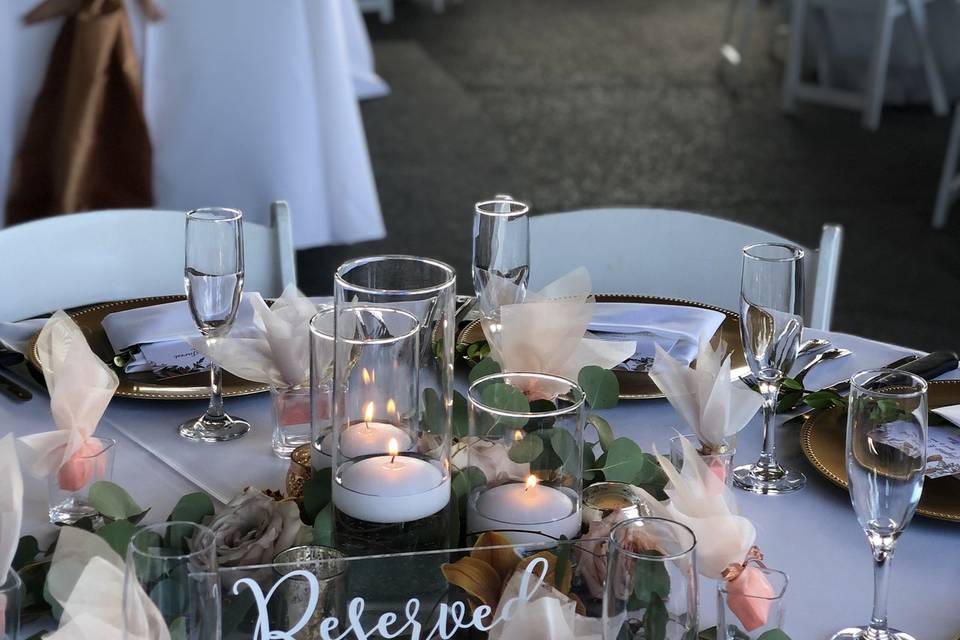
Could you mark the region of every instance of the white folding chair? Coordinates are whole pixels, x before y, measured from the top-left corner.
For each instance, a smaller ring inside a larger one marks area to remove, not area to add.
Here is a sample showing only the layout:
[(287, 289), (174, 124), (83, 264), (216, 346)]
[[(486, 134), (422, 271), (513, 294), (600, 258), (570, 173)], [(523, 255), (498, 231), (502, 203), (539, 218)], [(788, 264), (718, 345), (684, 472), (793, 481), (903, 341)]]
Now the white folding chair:
[(935, 204), (932, 222), (933, 228), (941, 228), (945, 226), (949, 217), (949, 210), (952, 203), (960, 194), (960, 174), (957, 166), (960, 159), (960, 102), (954, 109), (953, 121), (949, 135), (942, 172)]
[[(588, 267), (595, 293), (648, 295), (689, 299), (739, 312), (741, 255), (742, 246), (760, 242), (797, 243), (771, 233), (739, 223), (695, 213), (659, 209), (618, 208), (585, 210), (532, 217), (530, 236), (531, 287), (537, 289), (580, 265)], [(828, 224), (823, 227), (819, 250), (807, 250), (805, 263), (807, 323), (812, 328), (829, 330), (832, 318), (842, 243), (842, 226)]]
[[(185, 212), (179, 211), (124, 209), (62, 215), (18, 225), (0, 230), (0, 253), (4, 272), (0, 284), (0, 321), (18, 320), (54, 310), (108, 301), (158, 295), (183, 294)], [(265, 296), (278, 296), (286, 284), (296, 282), (296, 270), (289, 209), (285, 201), (271, 204), (271, 226), (244, 223), (245, 291), (260, 291)]]
[[(787, 62), (782, 88), (782, 108), (788, 112), (794, 112), (798, 99), (806, 101), (862, 111), (862, 126), (873, 131), (879, 127), (885, 92), (887, 71), (895, 22), (902, 16), (906, 16), (916, 41), (931, 97), (932, 110), (938, 115), (945, 115), (949, 110), (941, 74), (928, 37), (924, 0), (878, 0), (875, 33), (864, 94), (829, 87), (829, 78), (824, 77), (823, 56), (829, 57), (829, 53), (818, 51), (819, 84), (802, 82), (805, 31), (811, 9), (818, 10), (851, 4), (845, 0), (793, 0), (790, 39)], [(818, 46), (829, 47), (829, 34), (824, 34)]]

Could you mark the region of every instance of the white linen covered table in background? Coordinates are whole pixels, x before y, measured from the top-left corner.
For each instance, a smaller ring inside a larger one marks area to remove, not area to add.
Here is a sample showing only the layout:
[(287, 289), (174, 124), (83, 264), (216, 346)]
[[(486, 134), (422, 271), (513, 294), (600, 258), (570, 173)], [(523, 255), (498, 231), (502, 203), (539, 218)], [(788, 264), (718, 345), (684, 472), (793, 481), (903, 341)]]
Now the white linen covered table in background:
[[(355, 0), (202, 0), (154, 0), (164, 16), (159, 22), (146, 22), (135, 0), (127, 0), (135, 45), (141, 64), (144, 89), (144, 107), (154, 151), (154, 187), (156, 208), (184, 210), (211, 205), (238, 207), (253, 221), (268, 223), (270, 201), (284, 199), (291, 205), (295, 245), (299, 247), (352, 243), (381, 237), (385, 234), (357, 99), (385, 95), (389, 89), (374, 71), (370, 44)], [(61, 24), (59, 19), (24, 27), (20, 19), (39, 0), (6, 0), (0, 3), (0, 218), (2, 222), (10, 177), (10, 165), (20, 144), (31, 109), (46, 70), (48, 56)]]
[[(798, 468), (808, 474), (808, 485), (801, 493), (783, 496), (760, 496), (737, 491), (742, 512), (757, 525), (758, 541), (770, 564), (790, 575), (785, 630), (796, 640), (826, 638), (837, 629), (868, 621), (872, 588), (872, 563), (866, 540), (851, 506), (849, 496), (813, 470), (800, 451), (796, 426), (778, 428), (778, 457), (791, 468)], [(195, 485), (222, 502), (249, 485), (270, 489), (281, 487), (287, 465), (270, 452), (270, 403), (267, 395), (226, 399), (228, 411), (248, 417), (255, 426), (247, 438), (211, 446), (179, 439), (175, 425), (202, 410), (203, 402), (148, 402), (116, 399), (108, 410), (98, 433), (122, 440), (114, 480), (124, 486), (142, 505), (154, 508), (147, 521), (164, 518), (177, 497)], [(955, 640), (960, 633), (960, 619), (956, 612), (956, 576), (960, 561), (960, 547), (956, 543), (960, 525), (917, 516), (899, 542), (891, 581), (890, 622), (924, 640)], [(613, 410), (600, 412), (612, 425), (617, 435), (633, 437), (645, 451), (669, 451), (669, 439), (685, 426), (666, 400), (621, 403)], [(803, 338), (826, 337), (854, 354), (816, 367), (807, 378), (808, 386), (818, 388), (846, 378), (861, 369), (881, 366), (914, 351), (845, 334), (805, 330)], [(12, 426), (17, 436), (49, 429), (47, 398), (41, 391), (33, 401), (19, 405), (0, 397), (0, 424)], [(28, 485), (24, 517), (24, 533), (48, 532), (45, 488)], [(756, 460), (761, 444), (761, 420), (757, 415), (737, 439), (737, 462)], [(702, 578), (700, 596), (701, 628), (715, 623), (715, 584)], [(943, 377), (958, 379), (956, 370)]]

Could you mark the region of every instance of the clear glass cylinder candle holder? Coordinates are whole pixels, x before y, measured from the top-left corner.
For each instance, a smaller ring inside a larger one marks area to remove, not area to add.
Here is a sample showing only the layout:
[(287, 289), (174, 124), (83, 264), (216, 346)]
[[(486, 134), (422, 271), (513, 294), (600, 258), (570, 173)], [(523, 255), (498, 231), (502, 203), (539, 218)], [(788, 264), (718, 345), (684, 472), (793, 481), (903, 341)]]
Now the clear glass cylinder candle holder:
[(748, 565), (745, 571), (733, 582), (722, 580), (718, 581), (717, 596), (717, 617), (718, 640), (757, 640), (770, 631), (783, 628), (786, 606), (785, 596), (788, 584), (788, 576), (781, 571)]
[(334, 539), (337, 546), (353, 555), (386, 552), (399, 552), (443, 548), (447, 543), (447, 514), (450, 501), (449, 422), (445, 420), (439, 396), (427, 394), (426, 408), (421, 412), (418, 369), (422, 331), (416, 317), (405, 311), (389, 307), (353, 306), (335, 310), (334, 380), (331, 409), (332, 431), (322, 439), (321, 450), (329, 451), (332, 470), (334, 517)]
[(690, 528), (671, 520), (647, 516), (619, 522), (610, 532), (607, 554), (607, 572), (603, 598), (603, 640), (617, 640), (621, 638), (659, 638), (665, 640), (695, 640), (698, 632), (698, 580), (695, 555), (696, 539)]
[(335, 321), (335, 309), (331, 307), (321, 311), (312, 318), (310, 324), (310, 346), (311, 350), (310, 369), (310, 408), (311, 430), (311, 463), (314, 470), (329, 469), (331, 465), (331, 451), (333, 444), (332, 410), (331, 412), (332, 398), (335, 339), (334, 325)]
[(444, 450), (438, 457), (449, 458), (453, 397), (454, 347), (455, 343), (456, 276), (453, 269), (442, 262), (426, 258), (398, 255), (387, 255), (355, 259), (344, 263), (337, 269), (334, 279), (334, 303), (338, 310), (354, 307), (374, 306), (400, 310), (413, 315), (419, 324), (419, 338), (416, 371), (420, 415), (431, 421), (431, 434), (443, 436), (438, 444)]
[(682, 440), (686, 439), (695, 447), (700, 457), (714, 476), (719, 482), (728, 486), (732, 486), (732, 473), (736, 449), (733, 445), (725, 445), (718, 449), (707, 449), (694, 434), (685, 434), (672, 437), (670, 441), (670, 461), (678, 471), (682, 469), (684, 456)]
[(293, 451), (299, 446), (311, 442), (311, 393), (309, 385), (303, 385), (282, 387), (272, 386), (270, 390), (273, 412), (272, 448), (275, 455), (282, 458), (288, 458)]
[(516, 544), (576, 536), (581, 526), (583, 435), (585, 416), (583, 391), (576, 383), (561, 377), (534, 373), (502, 373), (478, 378), (468, 390), (469, 440), (467, 446), (467, 462), (472, 478), (483, 477), (483, 483), (472, 491), (467, 502), (468, 536), (485, 531), (500, 531)]
[(20, 611), (23, 595), (23, 585), (16, 571), (9, 569), (4, 581), (0, 586), (0, 640), (17, 640), (20, 628)]
[(111, 480), (118, 443), (110, 438), (92, 437), (59, 470), (48, 477), (49, 513), (50, 521), (55, 524), (72, 524), (84, 517), (95, 516), (98, 511), (90, 504), (88, 496), (90, 486), (95, 482), (103, 480)]

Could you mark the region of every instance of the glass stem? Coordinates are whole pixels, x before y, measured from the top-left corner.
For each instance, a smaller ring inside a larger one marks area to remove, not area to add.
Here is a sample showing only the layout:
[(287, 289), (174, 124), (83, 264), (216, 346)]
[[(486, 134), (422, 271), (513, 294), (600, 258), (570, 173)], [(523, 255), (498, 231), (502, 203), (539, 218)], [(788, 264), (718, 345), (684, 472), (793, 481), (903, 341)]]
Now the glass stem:
[(874, 638), (886, 638), (888, 629), (887, 622), (887, 606), (890, 566), (894, 550), (892, 537), (880, 537), (876, 540), (871, 540), (871, 546), (874, 558), (874, 592), (873, 609), (869, 628), (871, 632), (867, 637)]
[(220, 367), (216, 365), (211, 365), (210, 371), (211, 381), (211, 393), (210, 402), (206, 414), (208, 418), (221, 419), (225, 416), (222, 395), (222, 371)]
[(775, 416), (780, 387), (780, 379), (768, 380), (759, 379), (758, 384), (763, 401), (762, 409), (763, 413), (763, 438), (762, 451), (756, 466), (763, 477), (774, 477), (782, 475), (783, 471), (776, 459), (775, 430)]

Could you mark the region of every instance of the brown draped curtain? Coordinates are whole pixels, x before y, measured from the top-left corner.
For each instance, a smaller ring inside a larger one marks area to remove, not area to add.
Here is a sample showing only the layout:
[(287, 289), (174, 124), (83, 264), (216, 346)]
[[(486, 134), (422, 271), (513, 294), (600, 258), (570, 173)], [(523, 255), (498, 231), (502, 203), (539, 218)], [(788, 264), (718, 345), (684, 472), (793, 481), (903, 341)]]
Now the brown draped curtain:
[[(130, 26), (123, 0), (44, 0), (23, 19), (27, 24), (62, 16), (66, 18), (52, 51), (42, 88), (34, 104), (23, 141), (14, 160), (6, 214), (8, 225), (63, 213), (115, 207), (149, 207), (153, 204), (151, 143), (143, 111), (140, 67), (132, 42)], [(160, 17), (151, 1), (139, 0), (149, 20)]]

